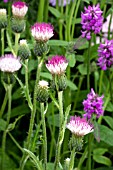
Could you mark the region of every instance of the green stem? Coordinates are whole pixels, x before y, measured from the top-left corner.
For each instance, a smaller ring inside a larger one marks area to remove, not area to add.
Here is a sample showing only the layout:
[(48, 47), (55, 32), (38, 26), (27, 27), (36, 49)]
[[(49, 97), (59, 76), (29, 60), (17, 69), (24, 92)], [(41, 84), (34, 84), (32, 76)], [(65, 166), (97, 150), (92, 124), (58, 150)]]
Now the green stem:
[(3, 134), (2, 143), (2, 155), (1, 166), (1, 170), (4, 170), (5, 160), (5, 151), (6, 143), (7, 129), (8, 126), (10, 121), (11, 109), (11, 100), (12, 88), (12, 84), (8, 85), (7, 85), (8, 99), (8, 110), (7, 117), (6, 128)]
[(32, 112), (33, 106), (31, 100), (31, 98), (29, 92), (28, 78), (28, 60), (29, 59), (25, 60), (25, 78), (26, 92), (26, 96), (28, 103), (29, 107), (31, 110)]
[(110, 33), (111, 35), (110, 27), (111, 29), (112, 18), (113, 14), (111, 12), (110, 19), (108, 29), (108, 41), (110, 38)]
[(74, 0), (73, 4), (72, 2), (72, 7), (71, 7), (68, 20), (67, 29), (67, 37), (68, 39), (66, 40), (70, 41), (71, 39), (71, 35), (70, 37), (71, 31), (71, 26), (73, 18), (73, 16), (76, 4), (76, 0)]
[(101, 94), (102, 90), (102, 83), (104, 72), (105, 71), (101, 70), (100, 77), (99, 81), (100, 79), (99, 84), (99, 94)]
[(91, 138), (92, 140), (92, 136), (93, 135), (89, 134), (88, 139), (88, 162), (87, 167), (88, 165), (87, 170), (91, 170), (91, 143), (92, 145), (91, 140), (92, 142)]
[(5, 95), (2, 106), (0, 112), (0, 117), (1, 119), (4, 112), (7, 102), (8, 97), (7, 90), (5, 94)]
[[(31, 114), (30, 122), (28, 134), (27, 141), (27, 149), (30, 150), (31, 146), (31, 139), (33, 130), (34, 122), (36, 111), (36, 103), (37, 99), (36, 101), (37, 95), (37, 85), (39, 81), (40, 77), (40, 74), (43, 62), (43, 58), (42, 60), (41, 57), (38, 57), (38, 66), (36, 76), (35, 87), (34, 88), (33, 103), (33, 108)], [(24, 164), (26, 157), (24, 154), (21, 162), (21, 170), (23, 170), (25, 163)]]
[(75, 13), (73, 19), (74, 17), (74, 22), (72, 23), (72, 27), (71, 38), (73, 39), (75, 29), (76, 19), (78, 11), (80, 4), (81, 0), (78, 0), (76, 6)]
[(40, 0), (38, 9), (37, 20), (39, 22), (43, 22), (43, 18), (44, 8), (45, 0)]
[(15, 53), (17, 57), (18, 51), (18, 42), (20, 37), (20, 33), (15, 33)]
[(46, 0), (45, 4), (44, 17), (44, 21), (47, 22), (48, 22), (48, 10), (49, 4), (49, 0)]
[(74, 164), (75, 152), (75, 146), (71, 152), (70, 162), (69, 166), (69, 170), (73, 170)]
[(109, 69), (109, 90), (111, 101), (111, 103), (113, 103), (113, 99), (112, 90), (112, 75)]
[(1, 29), (1, 39), (2, 51), (2, 55), (4, 55), (4, 29)]
[(80, 170), (81, 170), (82, 165), (84, 161), (87, 157), (88, 151), (88, 145), (85, 149), (84, 154), (83, 152), (81, 159), (80, 157), (77, 169)]
[(9, 135), (12, 140), (21, 151), (23, 152), (23, 149), (22, 148), (12, 135), (9, 131), (8, 133)]
[(59, 127), (59, 134), (56, 148), (56, 152), (55, 161), (54, 170), (56, 170), (60, 160), (60, 156), (61, 146), (63, 141), (62, 140), (62, 129), (63, 115), (63, 91), (59, 91), (61, 92), (58, 92), (58, 96), (59, 108), (59, 122), (60, 120)]
[(46, 130), (45, 116), (44, 109), (44, 103), (40, 103), (41, 113), (42, 122), (43, 134), (43, 144), (44, 158), (44, 170), (47, 170), (47, 143)]
[(87, 89), (89, 93), (90, 90), (90, 53), (91, 43), (91, 39), (89, 42), (88, 52), (87, 63)]

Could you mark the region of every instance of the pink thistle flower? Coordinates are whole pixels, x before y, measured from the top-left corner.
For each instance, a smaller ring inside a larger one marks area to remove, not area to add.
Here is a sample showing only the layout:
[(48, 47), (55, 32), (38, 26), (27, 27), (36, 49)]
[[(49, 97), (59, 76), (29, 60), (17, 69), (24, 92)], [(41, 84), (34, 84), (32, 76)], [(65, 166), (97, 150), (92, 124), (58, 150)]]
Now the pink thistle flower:
[(35, 23), (31, 28), (31, 32), (33, 37), (34, 37), (36, 41), (42, 42), (46, 42), (47, 41), (54, 35), (53, 32), (53, 26), (51, 24), (47, 23)]
[(25, 2), (17, 1), (19, 2), (14, 2), (12, 5), (12, 12), (15, 17), (22, 18), (25, 16), (28, 10), (28, 8)]
[(49, 59), (47, 64), (46, 65), (47, 68), (51, 73), (52, 74), (60, 75), (64, 73), (68, 65), (68, 61), (67, 60), (64, 56), (60, 56), (56, 55), (57, 56), (54, 56), (50, 59)]
[(19, 58), (15, 58), (12, 54), (7, 54), (3, 56), (0, 58), (0, 70), (3, 72), (14, 73), (14, 72), (19, 70), (21, 68), (21, 64)]
[(72, 132), (75, 136), (82, 137), (87, 134), (93, 132), (93, 130), (94, 130), (92, 125), (90, 125), (88, 121), (84, 118), (79, 117), (75, 116), (71, 116), (70, 121), (67, 125), (66, 127)]

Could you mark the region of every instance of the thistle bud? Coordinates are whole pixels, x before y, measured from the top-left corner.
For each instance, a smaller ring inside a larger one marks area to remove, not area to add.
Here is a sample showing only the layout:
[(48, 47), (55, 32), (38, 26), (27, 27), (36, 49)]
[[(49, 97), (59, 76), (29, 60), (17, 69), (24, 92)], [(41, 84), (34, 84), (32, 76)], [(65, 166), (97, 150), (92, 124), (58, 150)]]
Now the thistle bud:
[(34, 52), (36, 56), (41, 56), (46, 55), (49, 51), (49, 45), (48, 47), (47, 43), (39, 42), (36, 41), (34, 48)]
[(0, 29), (3, 29), (7, 27), (7, 14), (6, 9), (0, 9)]
[(61, 91), (66, 89), (67, 85), (66, 80), (66, 75), (64, 74), (62, 75), (58, 75), (58, 86), (60, 91), (61, 89)]
[(13, 32), (18, 33), (22, 33), (25, 29), (26, 24), (24, 19), (21, 19), (21, 20), (18, 18), (12, 18), (11, 27)]
[(37, 99), (38, 101), (43, 103), (44, 101), (44, 103), (48, 101), (49, 96), (48, 89), (48, 82), (43, 80), (42, 80), (40, 81), (39, 81), (37, 89)]
[(18, 56), (20, 56), (23, 60), (27, 59), (31, 56), (31, 52), (29, 48), (26, 40), (20, 40), (20, 43), (18, 51)]

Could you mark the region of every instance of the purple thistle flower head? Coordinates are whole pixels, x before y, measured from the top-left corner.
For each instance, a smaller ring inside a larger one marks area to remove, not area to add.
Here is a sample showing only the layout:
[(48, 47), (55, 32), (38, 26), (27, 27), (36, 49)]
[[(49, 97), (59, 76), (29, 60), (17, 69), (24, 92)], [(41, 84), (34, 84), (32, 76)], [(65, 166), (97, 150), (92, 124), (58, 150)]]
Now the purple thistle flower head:
[(36, 41), (41, 42), (46, 42), (54, 35), (53, 32), (53, 26), (49, 23), (37, 23), (39, 22), (35, 23), (31, 28), (31, 31), (32, 35), (35, 39)]
[(13, 73), (19, 70), (21, 67), (20, 59), (15, 57), (11, 54), (6, 54), (0, 58), (0, 69), (2, 72)]
[(98, 53), (99, 57), (98, 60), (98, 64), (101, 68), (103, 70), (107, 70), (107, 68), (110, 68), (113, 64), (113, 40), (105, 40), (105, 43), (104, 44), (100, 44), (99, 48), (98, 49)]
[(79, 117), (75, 116), (71, 116), (70, 121), (67, 125), (66, 127), (76, 136), (81, 137), (87, 134), (92, 132), (93, 130), (93, 126), (89, 124), (89, 122), (84, 118)]
[(102, 115), (103, 115), (104, 110), (103, 109), (103, 96), (104, 98), (103, 94), (100, 98), (97, 93), (96, 95), (93, 89), (91, 89), (91, 92), (87, 95), (87, 99), (83, 101), (84, 110), (85, 112), (84, 117), (89, 119), (92, 118), (93, 114), (97, 115), (96, 116), (96, 118), (98, 118)]
[(85, 36), (87, 40), (90, 40), (91, 38), (91, 34), (93, 31), (95, 35), (96, 34), (100, 33), (101, 28), (102, 30), (102, 25), (103, 21), (102, 12), (98, 3), (95, 7), (95, 5), (91, 6), (88, 6), (88, 8), (85, 7), (84, 10), (85, 10), (84, 14), (82, 11), (81, 16), (82, 20), (81, 22), (82, 26), (82, 30), (81, 33), (82, 31), (82, 35), (83, 39)]
[(28, 7), (25, 2), (17, 1), (18, 2), (14, 2), (12, 5), (12, 12), (15, 17), (22, 18), (25, 16), (28, 10)]
[(54, 56), (50, 59), (49, 59), (47, 64), (46, 65), (47, 69), (52, 73), (50, 74), (62, 75), (65, 71), (68, 65), (68, 61), (67, 60), (64, 56), (60, 56), (56, 55), (57, 56)]

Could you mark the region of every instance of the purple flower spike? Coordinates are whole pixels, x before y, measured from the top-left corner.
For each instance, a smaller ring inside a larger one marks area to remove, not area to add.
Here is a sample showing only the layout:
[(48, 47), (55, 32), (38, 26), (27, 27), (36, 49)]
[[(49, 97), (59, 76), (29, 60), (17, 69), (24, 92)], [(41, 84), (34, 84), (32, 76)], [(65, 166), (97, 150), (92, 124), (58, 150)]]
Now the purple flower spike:
[(107, 70), (107, 68), (110, 68), (113, 64), (113, 40), (107, 40), (106, 39), (105, 44), (100, 44), (99, 48), (98, 49), (98, 53), (99, 57), (98, 60), (98, 64), (101, 68), (103, 70)]
[(94, 4), (92, 8), (92, 6), (88, 6), (88, 8), (85, 7), (84, 10), (85, 10), (84, 14), (82, 11), (81, 15), (82, 21), (81, 20), (82, 28), (82, 32), (81, 30), (82, 34), (83, 39), (84, 37), (88, 40), (92, 39), (91, 38), (91, 34), (93, 31), (95, 35), (96, 34), (100, 33), (100, 31), (102, 28), (103, 19), (102, 14), (102, 10), (101, 12), (100, 7), (98, 3), (95, 7)]
[[(63, 6), (65, 6), (71, 2), (73, 0), (63, 0)], [(48, 2), (50, 2), (52, 6), (56, 6), (56, 0), (51, 0)], [(58, 5), (61, 6), (62, 4), (62, 0), (58, 0)]]
[(7, 3), (9, 1), (7, 0), (3, 0), (4, 3)]
[(84, 109), (85, 112), (84, 117), (90, 119), (94, 113), (96, 116), (96, 118), (98, 118), (102, 115), (103, 115), (104, 110), (103, 109), (103, 96), (104, 98), (103, 94), (100, 98), (97, 93), (96, 95), (93, 89), (91, 89), (91, 92), (87, 95), (87, 99), (83, 101)]

